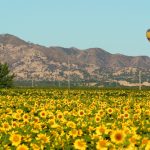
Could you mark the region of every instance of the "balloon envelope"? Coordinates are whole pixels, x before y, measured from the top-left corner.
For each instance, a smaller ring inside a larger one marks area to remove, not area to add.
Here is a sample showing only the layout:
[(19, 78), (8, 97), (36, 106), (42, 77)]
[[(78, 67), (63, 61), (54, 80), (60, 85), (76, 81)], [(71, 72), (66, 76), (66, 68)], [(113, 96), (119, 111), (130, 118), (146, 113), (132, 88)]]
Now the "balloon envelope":
[(146, 36), (149, 41), (150, 41), (150, 29), (148, 29), (146, 33)]

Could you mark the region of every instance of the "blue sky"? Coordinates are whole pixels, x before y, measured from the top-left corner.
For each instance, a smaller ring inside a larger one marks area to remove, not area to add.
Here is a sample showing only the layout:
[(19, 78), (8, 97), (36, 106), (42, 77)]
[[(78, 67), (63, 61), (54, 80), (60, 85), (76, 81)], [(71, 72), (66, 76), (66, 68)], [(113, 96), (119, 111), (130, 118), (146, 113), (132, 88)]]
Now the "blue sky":
[(82, 49), (93, 47), (97, 47), (102, 48), (111, 53), (119, 53), (127, 55), (146, 55), (150, 56), (150, 44), (147, 40), (145, 36), (146, 30), (150, 28), (150, 0), (123, 0), (125, 1), (117, 0), (0, 0), (0, 34), (7, 33), (15, 35), (27, 41), (30, 41), (34, 43), (49, 46), (76, 47)]

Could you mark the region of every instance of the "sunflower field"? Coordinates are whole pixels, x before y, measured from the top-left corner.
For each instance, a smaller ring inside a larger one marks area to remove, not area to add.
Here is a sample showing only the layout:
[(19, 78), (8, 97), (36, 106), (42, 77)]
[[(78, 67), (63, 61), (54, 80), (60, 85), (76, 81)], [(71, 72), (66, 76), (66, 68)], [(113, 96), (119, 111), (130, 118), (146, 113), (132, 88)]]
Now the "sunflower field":
[(146, 150), (150, 150), (150, 91), (148, 90), (139, 91), (133, 90), (105, 90), (99, 89), (95, 90), (83, 89), (73, 89), (69, 90), (65, 89), (0, 89), (0, 150), (73, 150)]

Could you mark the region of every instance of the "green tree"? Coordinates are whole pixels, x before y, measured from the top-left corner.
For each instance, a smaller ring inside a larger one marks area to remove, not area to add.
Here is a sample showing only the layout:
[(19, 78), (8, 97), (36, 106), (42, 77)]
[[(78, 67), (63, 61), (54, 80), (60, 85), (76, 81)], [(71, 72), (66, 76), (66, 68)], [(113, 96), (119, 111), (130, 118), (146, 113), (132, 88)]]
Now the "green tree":
[(7, 63), (2, 64), (1, 62), (0, 64), (0, 87), (11, 87), (13, 84), (13, 78), (15, 77), (14, 74), (10, 74), (10, 71)]

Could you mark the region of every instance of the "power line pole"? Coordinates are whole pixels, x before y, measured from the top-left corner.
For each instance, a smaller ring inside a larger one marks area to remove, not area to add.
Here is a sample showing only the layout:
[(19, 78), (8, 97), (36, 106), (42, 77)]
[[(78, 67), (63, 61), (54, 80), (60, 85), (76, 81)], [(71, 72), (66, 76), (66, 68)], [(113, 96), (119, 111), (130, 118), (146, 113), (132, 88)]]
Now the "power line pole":
[(54, 72), (54, 86), (56, 86), (56, 74)]
[(139, 90), (141, 90), (141, 85), (142, 87), (141, 82), (141, 71), (139, 71)]
[[(32, 75), (31, 79), (32, 87), (34, 87), (34, 77)], [(33, 61), (34, 61), (34, 57), (33, 54), (34, 56), (33, 52), (31, 52), (32, 54), (30, 62)]]
[[(90, 77), (87, 73), (87, 81), (86, 86), (88, 86), (89, 88), (90, 82), (89, 84), (90, 80), (89, 82), (90, 78)], [(89, 67), (90, 66), (88, 61), (89, 57), (89, 52), (87, 52), (88, 54), (87, 53), (86, 63), (88, 66)], [(88, 73), (88, 70), (87, 71)], [(86, 81), (86, 80), (85, 79), (85, 81)]]
[(70, 65), (69, 56), (67, 57), (68, 61), (68, 88), (70, 91)]
[(61, 87), (60, 80), (58, 80), (59, 88)]
[(32, 87), (34, 87), (34, 80), (32, 78)]

